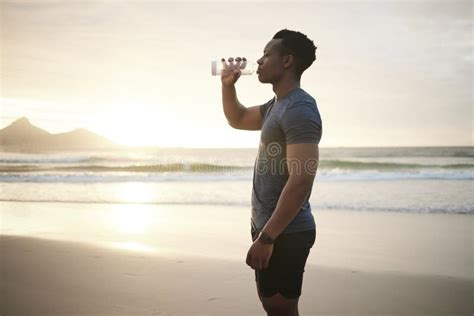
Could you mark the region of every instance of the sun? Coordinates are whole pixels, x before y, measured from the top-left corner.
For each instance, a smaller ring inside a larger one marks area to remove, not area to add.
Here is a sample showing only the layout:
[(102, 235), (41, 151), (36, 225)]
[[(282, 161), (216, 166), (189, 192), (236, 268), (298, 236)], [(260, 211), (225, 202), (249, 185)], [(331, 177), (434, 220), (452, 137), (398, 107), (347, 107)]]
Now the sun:
[(96, 124), (100, 134), (118, 144), (128, 146), (150, 146), (159, 145), (164, 136), (168, 141), (171, 136), (180, 136), (169, 132), (173, 122), (169, 118), (170, 115), (156, 104), (142, 104), (122, 103), (115, 107), (108, 107), (109, 109), (101, 112), (100, 118)]

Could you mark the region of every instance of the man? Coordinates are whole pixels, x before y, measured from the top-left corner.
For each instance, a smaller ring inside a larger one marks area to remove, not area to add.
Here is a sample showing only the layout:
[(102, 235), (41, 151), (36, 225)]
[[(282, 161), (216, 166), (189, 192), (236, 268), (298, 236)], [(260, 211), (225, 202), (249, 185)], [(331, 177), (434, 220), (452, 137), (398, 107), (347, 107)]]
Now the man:
[(257, 61), (259, 82), (272, 84), (275, 97), (263, 105), (250, 107), (243, 106), (237, 99), (235, 85), (240, 76), (241, 59), (223, 61), (225, 70), (221, 74), (223, 106), (224, 113), (230, 125), (236, 129), (249, 130), (261, 130), (260, 147), (255, 165), (253, 181), (251, 229), (253, 243), (248, 252), (246, 262), (255, 272), (258, 294), (264, 308), (268, 315), (298, 315), (298, 302), (301, 292), (304, 268), (308, 254), (316, 239), (316, 227), (309, 201), (319, 159), (318, 145), (322, 134), (322, 123), (315, 100), (300, 87), (301, 74), (315, 61), (316, 46), (302, 33), (285, 29), (276, 33), (271, 41), (265, 47), (263, 56)]

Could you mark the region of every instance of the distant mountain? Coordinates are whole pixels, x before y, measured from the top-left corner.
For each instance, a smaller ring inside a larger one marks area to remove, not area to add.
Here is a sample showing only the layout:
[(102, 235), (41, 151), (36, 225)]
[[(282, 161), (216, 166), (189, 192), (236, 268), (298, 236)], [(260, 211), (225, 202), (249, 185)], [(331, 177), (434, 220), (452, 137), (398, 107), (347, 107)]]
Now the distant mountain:
[(26, 117), (18, 119), (8, 126), (0, 130), (0, 151), (6, 151), (25, 152), (51, 150), (96, 149), (101, 149), (118, 148), (119, 146), (106, 138), (82, 128), (76, 129), (70, 132), (53, 134), (31, 124)]

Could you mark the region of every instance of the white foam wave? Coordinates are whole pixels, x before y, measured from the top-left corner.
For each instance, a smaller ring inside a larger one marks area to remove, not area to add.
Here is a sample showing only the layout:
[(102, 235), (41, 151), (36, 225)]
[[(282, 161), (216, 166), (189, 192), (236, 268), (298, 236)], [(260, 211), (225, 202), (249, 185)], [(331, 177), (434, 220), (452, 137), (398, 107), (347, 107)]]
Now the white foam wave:
[[(47, 173), (33, 172), (35, 173), (21, 172), (17, 173), (9, 172), (0, 173), (0, 182), (111, 182), (152, 182), (189, 181), (252, 181), (253, 170), (238, 171), (225, 173), (219, 172), (207, 173), (189, 172), (140, 173), (130, 172), (108, 172), (100, 173), (88, 172), (78, 173), (68, 172)], [(444, 169), (401, 171), (383, 171), (367, 170), (361, 171), (333, 169), (334, 170), (319, 170), (316, 177), (317, 181), (387, 181), (428, 179), (451, 180), (474, 180), (474, 173), (472, 170), (448, 170)]]

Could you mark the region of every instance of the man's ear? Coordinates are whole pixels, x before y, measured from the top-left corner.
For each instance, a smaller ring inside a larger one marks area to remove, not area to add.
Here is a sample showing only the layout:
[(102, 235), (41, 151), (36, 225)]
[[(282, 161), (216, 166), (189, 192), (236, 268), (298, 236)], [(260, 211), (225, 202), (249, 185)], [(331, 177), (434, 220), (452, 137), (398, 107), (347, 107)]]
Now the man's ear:
[(293, 55), (288, 55), (284, 56), (284, 58), (283, 62), (284, 68), (290, 68), (294, 65), (295, 61), (295, 60)]

